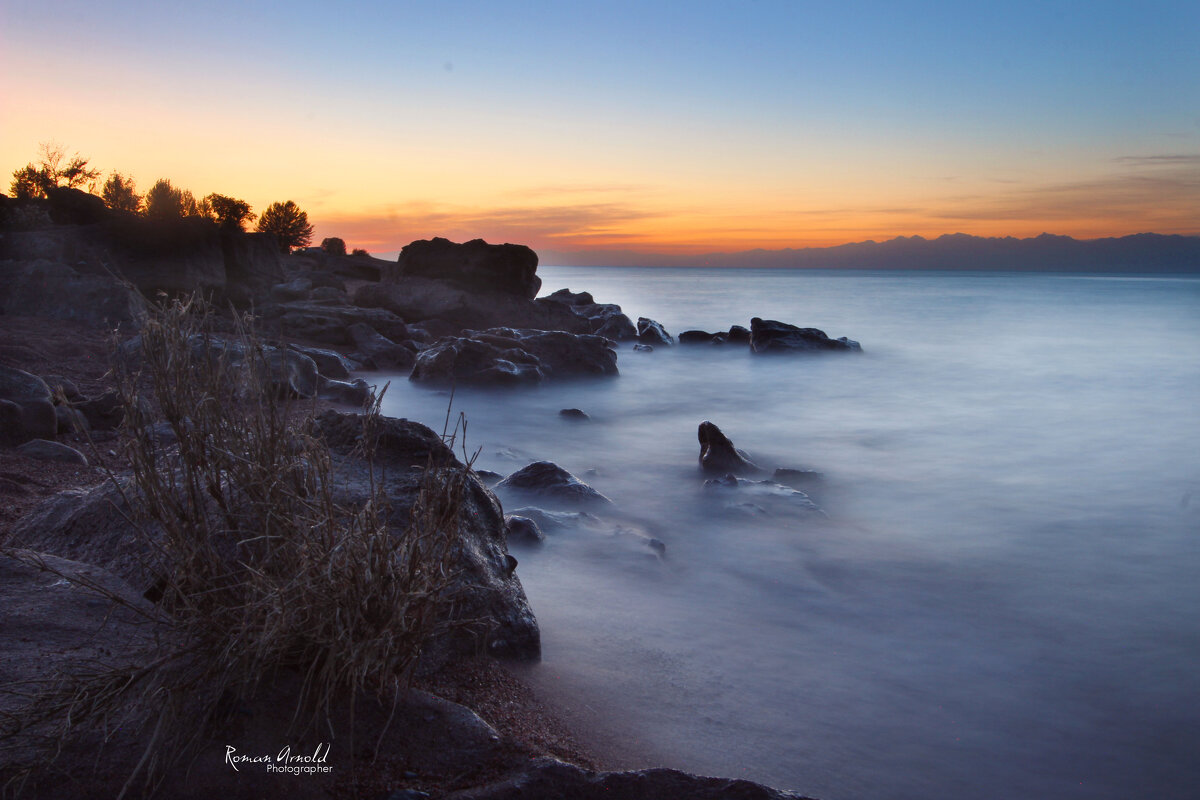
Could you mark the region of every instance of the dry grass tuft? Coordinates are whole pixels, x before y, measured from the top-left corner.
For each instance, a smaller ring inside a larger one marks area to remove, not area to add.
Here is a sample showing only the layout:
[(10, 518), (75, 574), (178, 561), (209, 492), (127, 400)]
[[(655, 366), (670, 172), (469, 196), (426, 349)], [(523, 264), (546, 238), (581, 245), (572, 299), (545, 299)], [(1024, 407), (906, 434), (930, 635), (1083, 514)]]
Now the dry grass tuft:
[[(118, 359), (117, 376), (126, 411), (123, 436), (133, 471), (128, 496), (140, 540), (151, 555), (144, 565), (154, 581), (154, 642), (134, 667), (111, 666), (59, 677), (30, 706), (21, 724), (54, 722), (58, 735), (68, 737), (76, 726), (99, 724), (132, 705), (149, 711), (145, 753), (126, 786), (127, 792), (137, 779), (152, 787), (173, 759), (185, 757), (223, 715), (283, 671), (302, 677), (293, 722), (300, 729), (326, 721), (333, 706), (362, 692), (388, 694), (409, 682), (425, 643), (445, 625), (461, 505), (469, 467), (427, 469), (403, 537), (387, 531), (388, 500), (380, 481), (373, 480), (369, 498), (357, 508), (341, 507), (334, 499), (331, 455), (323, 442), (308, 433), (313, 412), (277, 392), (271, 356), (244, 319), (237, 320), (237, 336), (217, 339), (206, 332), (207, 313), (193, 300), (162, 307), (141, 329), (139, 357)], [(378, 397), (363, 415), (362, 457), (371, 464), (380, 405)], [(121, 604), (148, 613), (102, 588), (91, 586)]]

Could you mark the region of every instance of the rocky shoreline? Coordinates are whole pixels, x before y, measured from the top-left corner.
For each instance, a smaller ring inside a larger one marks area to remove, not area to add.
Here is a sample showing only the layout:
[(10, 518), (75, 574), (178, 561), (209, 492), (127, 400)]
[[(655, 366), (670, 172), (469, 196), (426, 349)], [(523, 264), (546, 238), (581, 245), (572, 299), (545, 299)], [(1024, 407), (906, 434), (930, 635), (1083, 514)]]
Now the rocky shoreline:
[[(325, 709), (328, 733), (308, 730), (291, 742), (296, 752), (335, 753), (338, 769), (278, 775), (235, 769), (222, 752), (235, 739), (242, 754), (273, 750), (299, 689), (294, 675), (276, 675), (204, 739), (186, 772), (170, 771), (160, 786), (130, 786), (133, 796), (157, 788), (162, 796), (456, 798), (628, 797), (779, 798), (797, 796), (744, 781), (701, 778), (663, 769), (605, 773), (495, 659), (538, 659), (540, 634), (507, 542), (540, 540), (538, 505), (506, 516), (486, 477), (472, 472), (436, 432), (413, 421), (385, 419), (372, 432), (372, 457), (364, 458), (360, 410), (372, 400), (371, 372), (408, 373), (410, 380), (442, 385), (529, 386), (554, 379), (618, 376), (618, 349), (697, 345), (746, 346), (751, 354), (862, 350), (854, 341), (761, 318), (723, 332), (688, 331), (675, 338), (653, 319), (628, 317), (621, 308), (566, 289), (538, 298), (537, 255), (524, 246), (425, 240), (406, 246), (396, 263), (311, 249), (283, 257), (270, 237), (201, 224), (154, 224), (109, 212), (96, 197), (59, 189), (46, 201), (0, 201), (0, 481), (4, 654), (0, 659), (0, 712), (7, 718), (22, 708), (22, 690), (40, 677), (124, 658), (157, 629), (146, 622), (160, 615), (151, 565), (156, 554), (132, 533), (127, 497), (131, 464), (121, 448), (123, 405), (109, 367), (114, 358), (138, 359), (142, 344), (135, 335), (162, 297), (204, 293), (215, 307), (247, 312), (268, 343), (250, 353), (234, 316), (215, 315), (210, 330), (187, 340), (194, 359), (236, 363), (262, 358), (270, 393), (311, 404), (312, 434), (330, 453), (336, 500), (346, 506), (370, 502), (378, 479), (389, 501), (388, 531), (401, 538), (428, 469), (460, 470), (465, 477), (454, 567), (453, 627), (424, 647), (415, 687)], [(116, 796), (137, 767), (149, 724), (133, 707), (122, 720), (72, 733), (52, 767), (34, 769), (59, 742), (42, 727), (5, 729), (0, 784), (27, 797)], [(786, 469), (767, 482), (736, 477), (763, 472), (712, 424), (700, 425), (701, 464), (715, 490), (746, 489), (793, 493)], [(536, 462), (502, 479), (502, 488), (572, 505), (601, 506), (609, 500), (551, 462)], [(143, 427), (162, 458), (178, 452), (178, 419)], [(123, 600), (120, 611), (81, 587), (92, 584)], [(648, 551), (661, 554), (662, 542), (647, 540)]]

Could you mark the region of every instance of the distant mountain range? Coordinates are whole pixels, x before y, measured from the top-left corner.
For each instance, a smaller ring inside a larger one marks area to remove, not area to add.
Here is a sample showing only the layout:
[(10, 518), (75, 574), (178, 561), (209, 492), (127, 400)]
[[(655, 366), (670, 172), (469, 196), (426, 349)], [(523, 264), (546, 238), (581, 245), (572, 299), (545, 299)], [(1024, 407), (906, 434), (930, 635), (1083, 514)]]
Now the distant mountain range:
[(877, 269), (1034, 271), (1130, 273), (1200, 273), (1200, 236), (1165, 235), (1149, 233), (1090, 240), (1047, 234), (1031, 238), (987, 238), (958, 233), (927, 239), (921, 236), (901, 237), (882, 242), (868, 241), (831, 247), (771, 250), (759, 249), (737, 252), (686, 256), (619, 251), (591, 252), (543, 252), (541, 263), (587, 266), (617, 265)]

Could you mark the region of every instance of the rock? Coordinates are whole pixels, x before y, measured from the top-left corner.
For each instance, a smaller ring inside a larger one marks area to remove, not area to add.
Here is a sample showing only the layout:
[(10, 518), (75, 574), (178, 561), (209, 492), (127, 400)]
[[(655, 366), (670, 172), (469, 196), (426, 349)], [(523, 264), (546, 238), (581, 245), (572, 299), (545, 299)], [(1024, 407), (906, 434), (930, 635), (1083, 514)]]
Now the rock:
[(56, 418), (56, 433), (60, 434), (77, 433), (86, 433), (90, 431), (90, 426), (85, 415), (77, 409), (66, 405), (61, 404), (54, 407)]
[(27, 457), (42, 460), (76, 464), (87, 466), (89, 462), (83, 453), (67, 445), (58, 442), (41, 439), (33, 439), (17, 447), (17, 451)]
[(94, 225), (108, 221), (113, 215), (101, 198), (78, 189), (66, 187), (52, 187), (46, 191), (49, 215), (52, 221), (59, 225)]
[(365, 323), (356, 323), (346, 328), (358, 349), (358, 360), (371, 365), (376, 369), (410, 369), (415, 361), (415, 357), (412, 351), (382, 335)]
[(260, 233), (250, 233), (228, 228), (221, 228), (219, 232), (220, 245), (224, 263), (226, 297), (237, 306), (246, 307), (256, 303), (284, 278), (283, 261), (277, 243), (272, 235)]
[(807, 800), (796, 793), (778, 790), (742, 779), (700, 777), (671, 769), (657, 768), (623, 772), (594, 772), (551, 758), (540, 758), (532, 761), (519, 772), (487, 785), (453, 792), (444, 796), (445, 800), (556, 800), (561, 797), (576, 800), (677, 800), (684, 798), (691, 800)]
[(636, 352), (652, 352), (654, 349), (652, 345), (644, 344), (633, 344), (632, 350)]
[(605, 319), (602, 323), (593, 333), (617, 341), (633, 340), (637, 335), (636, 328), (630, 319), (624, 313), (619, 313)]
[(589, 415), (577, 408), (571, 408), (567, 409), (561, 409), (559, 415), (567, 419), (583, 421), (590, 419)]
[(861, 344), (846, 338), (831, 339), (823, 331), (813, 328), (801, 328), (773, 320), (765, 320), (756, 317), (751, 320), (751, 350), (756, 353), (775, 352), (861, 351)]
[(304, 278), (295, 278), (289, 282), (277, 284), (270, 289), (270, 299), (276, 302), (288, 302), (308, 299), (312, 288), (312, 282)]
[(311, 398), (317, 395), (320, 384), (320, 378), (315, 362), (304, 354), (291, 350), (276, 348), (268, 348), (266, 355), (266, 362), (270, 371), (272, 387), (280, 396), (289, 396), (301, 398)]
[(64, 377), (56, 375), (41, 376), (56, 400), (60, 395), (67, 400), (73, 402), (84, 399), (82, 395), (74, 383), (74, 382)]
[(354, 304), (361, 307), (386, 309), (410, 321), (418, 322), (436, 338), (456, 334), (465, 329), (483, 329), (502, 326), (544, 330), (561, 330), (573, 333), (591, 333), (593, 322), (564, 304), (543, 302), (544, 298), (534, 300), (511, 294), (473, 291), (455, 283), (423, 277), (407, 276), (392, 276), (386, 283), (361, 285), (354, 293)]
[(44, 260), (0, 262), (0, 284), (5, 288), (0, 294), (0, 312), (16, 316), (38, 316), (79, 321), (96, 325), (137, 324), (146, 317), (146, 302), (136, 289), (107, 274), (82, 274), (64, 264)]
[(465, 336), (443, 338), (418, 354), (410, 379), (416, 381), (448, 383), (453, 381), (482, 384), (535, 384), (546, 378), (617, 374), (616, 355), (607, 339), (598, 336), (539, 330), (496, 328), (483, 331), (468, 331)]
[(545, 531), (584, 526), (595, 526), (601, 524), (601, 520), (596, 516), (585, 511), (554, 511), (531, 506), (515, 509), (512, 514), (518, 516), (526, 517), (536, 522), (541, 530)]
[(0, 399), (0, 446), (5, 447), (14, 446), (28, 439), (25, 433), (22, 417), (22, 410), (20, 406), (11, 401)]
[(0, 365), (0, 401), (6, 401), (16, 407), (16, 412), (11, 407), (1, 412), (6, 423), (4, 432), (0, 434), (13, 445), (33, 439), (53, 439), (57, 434), (58, 420), (53, 403), (50, 389), (41, 378), (18, 369)]
[[(456, 550), (453, 619), (482, 620), (489, 623), (485, 641), (488, 651), (499, 656), (536, 660), (540, 655), (540, 632), (519, 580), (512, 572), (505, 547), (505, 521), (498, 499), (473, 475), (468, 473), (459, 515), (460, 546)], [(402, 535), (425, 467), (455, 470), (464, 468), (441, 438), (426, 426), (407, 420), (384, 418), (380, 421), (375, 456), (377, 467), (385, 467), (392, 504), (389, 523), (396, 536)], [(364, 499), (370, 487), (365, 462), (351, 454), (361, 437), (361, 424), (359, 416), (328, 411), (317, 417), (316, 431), (339, 457), (339, 492), (344, 503)], [(425, 670), (435, 669), (453, 658), (473, 655), (479, 649), (478, 633), (468, 628), (453, 629), (441, 640), (430, 644), (422, 663)]]
[(644, 344), (667, 346), (674, 345), (674, 339), (668, 334), (660, 323), (644, 317), (639, 317), (637, 324), (637, 336), (639, 341)]
[(348, 359), (333, 350), (289, 344), (288, 349), (298, 352), (312, 359), (316, 363), (319, 374), (327, 379), (341, 380), (348, 379), (352, 370), (352, 366)]
[(501, 475), (493, 471), (485, 469), (473, 469), (474, 472), (481, 482), (490, 487), (499, 482), (504, 477)]
[(587, 320), (589, 324), (591, 332), (616, 341), (621, 341), (636, 338), (638, 329), (621, 310), (620, 305), (596, 303), (589, 292), (572, 293), (567, 289), (561, 289), (545, 297), (539, 298), (534, 302), (541, 304), (557, 304), (569, 309), (572, 313)]
[(352, 306), (333, 306), (305, 301), (280, 303), (263, 314), (268, 324), (288, 338), (303, 339), (333, 345), (349, 345), (355, 343), (347, 328), (357, 323), (363, 323), (382, 335), (394, 341), (407, 339), (407, 327), (402, 318), (387, 310), (380, 308), (360, 308)]
[(708, 421), (704, 421), (698, 427), (698, 437), (700, 448), (699, 460), (702, 469), (707, 472), (740, 474), (750, 472), (761, 472), (760, 468), (751, 461), (743, 452), (739, 451), (716, 425)]
[(537, 295), (542, 282), (536, 275), (538, 261), (536, 253), (526, 246), (511, 244), (491, 245), (479, 238), (459, 245), (441, 237), (430, 240), (414, 241), (402, 249), (397, 261), (395, 275), (432, 278), (457, 284), (476, 292), (511, 294), (531, 300)]
[(505, 516), (506, 540), (509, 544), (515, 544), (527, 546), (536, 546), (544, 543), (545, 536), (536, 522), (528, 517), (510, 514)]
[(542, 495), (559, 500), (575, 503), (587, 503), (610, 504), (611, 500), (553, 462), (539, 461), (530, 464), (509, 476), (496, 485), (497, 490), (514, 490)]
[(373, 394), (371, 387), (366, 381), (360, 378), (353, 381), (342, 381), (325, 378), (321, 376), (318, 394), (319, 398), (360, 408), (365, 407), (372, 398)]
[(326, 286), (314, 288), (310, 293), (309, 298), (313, 303), (330, 304), (344, 304), (347, 300), (347, 296), (345, 291), (337, 288)]
[(679, 333), (678, 338), (679, 344), (712, 344), (719, 336), (722, 343), (726, 340), (723, 334), (711, 333), (699, 330), (690, 330)]
[(749, 344), (751, 340), (751, 332), (743, 326), (733, 325), (729, 330), (727, 334), (727, 340), (732, 343), (745, 344)]
[(86, 399), (76, 404), (75, 408), (82, 413), (93, 430), (115, 430), (122, 422), (124, 415), (124, 408), (120, 398), (115, 391), (111, 390), (95, 398)]

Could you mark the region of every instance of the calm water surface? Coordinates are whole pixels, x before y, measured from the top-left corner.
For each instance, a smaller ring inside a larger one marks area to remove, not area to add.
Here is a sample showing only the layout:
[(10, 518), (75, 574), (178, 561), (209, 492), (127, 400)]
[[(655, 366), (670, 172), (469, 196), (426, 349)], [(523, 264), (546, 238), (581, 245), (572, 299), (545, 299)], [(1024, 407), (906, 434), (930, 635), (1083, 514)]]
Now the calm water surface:
[[(595, 748), (625, 766), (663, 764), (703, 773), (743, 776), (824, 798), (1192, 798), (1200, 785), (1200, 279), (1035, 275), (542, 267), (546, 291), (568, 287), (660, 321), (671, 331), (727, 328), (760, 315), (860, 340), (865, 354), (786, 358), (752, 357), (743, 347), (678, 347), (639, 354), (622, 345), (619, 378), (496, 392), (458, 390), (454, 408), (468, 415), (468, 447), (482, 448), (478, 466), (506, 474), (537, 458), (556, 461), (611, 497), (615, 507), (594, 524), (553, 529), (540, 550), (516, 550), (520, 574), (544, 632), (544, 660), (526, 675)], [(823, 514), (784, 496), (706, 489), (697, 465), (696, 427), (711, 419), (762, 466), (819, 470), (823, 477), (806, 489)], [(442, 428), (448, 393), (394, 379), (384, 411)], [(592, 419), (581, 424), (557, 416), (564, 407), (581, 407)], [(645, 543), (651, 535), (667, 545), (662, 560)], [(529, 500), (502, 495), (507, 512)]]

